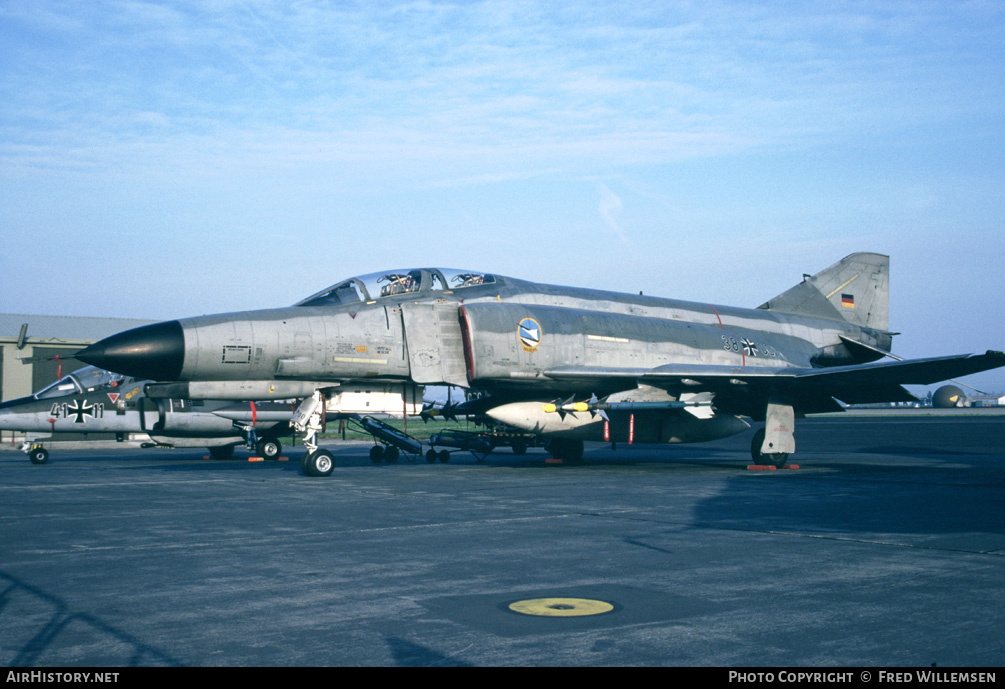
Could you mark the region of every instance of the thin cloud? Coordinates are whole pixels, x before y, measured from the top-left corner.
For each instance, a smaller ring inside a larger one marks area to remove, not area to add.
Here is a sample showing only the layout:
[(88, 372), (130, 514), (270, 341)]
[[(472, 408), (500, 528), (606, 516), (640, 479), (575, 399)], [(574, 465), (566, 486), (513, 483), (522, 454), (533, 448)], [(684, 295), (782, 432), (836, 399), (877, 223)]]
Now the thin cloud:
[(622, 244), (634, 254), (638, 252), (622, 228), (619, 219), (622, 208), (622, 200), (603, 183), (597, 181), (597, 186), (600, 196), (598, 211), (605, 224), (618, 238)]
[[(391, 174), (405, 160), (418, 167), (452, 165), (459, 177), (476, 175), (488, 152), (512, 169), (489, 172), (501, 176), (523, 167), (553, 167), (558, 159), (571, 171), (592, 157), (616, 164), (647, 164), (777, 147), (796, 149), (851, 135), (863, 121), (891, 129), (919, 116), (917, 52), (906, 52), (905, 26), (921, 33), (912, 49), (938, 31), (936, 7), (900, 8), (907, 18), (789, 7), (783, 16), (756, 5), (711, 5), (672, 12), (622, 6), (616, 13), (588, 3), (581, 13), (532, 3), (413, 3), (348, 9), (310, 3), (164, 6), (136, 3), (64, 8), (69, 20), (23, 8), (6, 12), (44, 39), (56, 38), (45, 71), (12, 69), (0, 116), (7, 143), (31, 138), (38, 147), (92, 151), (103, 146), (109, 167), (136, 158), (131, 142), (188, 157), (197, 157), (202, 145), (194, 132), (237, 146), (248, 137), (283, 161), (285, 147), (309, 149), (308, 139), (317, 138), (316, 158), (329, 151), (332, 165), (345, 161), (335, 152), (369, 146), (362, 154)], [(937, 90), (926, 93), (926, 111), (963, 107), (947, 97), (952, 67), (946, 67)], [(36, 44), (20, 39), (8, 61), (16, 67), (45, 53), (45, 39)], [(927, 64), (950, 54), (951, 44), (940, 38)], [(27, 164), (10, 145), (0, 150), (8, 164)], [(22, 120), (33, 104), (41, 115)]]

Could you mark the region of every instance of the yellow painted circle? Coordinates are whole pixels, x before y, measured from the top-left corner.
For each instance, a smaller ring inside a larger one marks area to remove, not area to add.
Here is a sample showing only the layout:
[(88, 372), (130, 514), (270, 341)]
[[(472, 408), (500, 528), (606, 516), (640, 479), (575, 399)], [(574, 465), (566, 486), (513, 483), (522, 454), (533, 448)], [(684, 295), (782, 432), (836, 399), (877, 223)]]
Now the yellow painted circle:
[(596, 615), (612, 611), (614, 606), (604, 601), (573, 598), (540, 598), (514, 602), (508, 606), (510, 610), (522, 614), (540, 616), (567, 617)]

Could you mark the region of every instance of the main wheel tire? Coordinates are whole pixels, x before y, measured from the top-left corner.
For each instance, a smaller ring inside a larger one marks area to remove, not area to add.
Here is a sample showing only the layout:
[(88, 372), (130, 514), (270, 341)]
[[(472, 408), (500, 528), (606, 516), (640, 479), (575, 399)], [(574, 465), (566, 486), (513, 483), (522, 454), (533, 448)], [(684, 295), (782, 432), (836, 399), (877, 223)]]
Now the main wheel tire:
[(282, 451), (282, 445), (279, 440), (272, 438), (263, 438), (256, 443), (256, 451), (258, 455), (266, 459), (271, 460), (277, 459), (280, 455)]
[(765, 435), (765, 431), (762, 427), (755, 432), (752, 438), (750, 449), (751, 458), (754, 464), (760, 464), (762, 460), (761, 446), (762, 447)]
[(769, 453), (762, 456), (766, 463), (772, 465), (780, 469), (787, 465), (789, 456), (789, 453)]
[(234, 454), (234, 445), (223, 445), (208, 448), (212, 459), (217, 460), (225, 460), (233, 458)]
[(565, 459), (571, 462), (578, 462), (582, 460), (585, 447), (583, 441), (579, 440), (569, 441), (569, 445)]
[(45, 449), (40, 447), (31, 450), (28, 454), (30, 460), (33, 464), (40, 465), (45, 464), (49, 458), (49, 452)]
[(580, 440), (552, 439), (548, 445), (547, 449), (555, 458), (572, 463), (580, 461), (582, 459), (584, 451), (584, 443)]
[(755, 465), (772, 465), (777, 468), (781, 468), (785, 466), (788, 460), (789, 453), (762, 453), (761, 450), (766, 435), (765, 430), (761, 427), (754, 435), (751, 444), (751, 456)]

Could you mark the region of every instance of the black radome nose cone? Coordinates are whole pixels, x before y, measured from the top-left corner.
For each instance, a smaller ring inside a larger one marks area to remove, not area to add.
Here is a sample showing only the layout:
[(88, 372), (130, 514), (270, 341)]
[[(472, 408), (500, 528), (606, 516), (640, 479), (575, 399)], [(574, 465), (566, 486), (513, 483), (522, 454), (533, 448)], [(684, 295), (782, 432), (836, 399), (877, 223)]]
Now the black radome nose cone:
[(180, 321), (174, 320), (135, 328), (113, 335), (87, 347), (76, 354), (77, 360), (124, 375), (163, 381), (179, 380), (184, 360), (184, 337)]

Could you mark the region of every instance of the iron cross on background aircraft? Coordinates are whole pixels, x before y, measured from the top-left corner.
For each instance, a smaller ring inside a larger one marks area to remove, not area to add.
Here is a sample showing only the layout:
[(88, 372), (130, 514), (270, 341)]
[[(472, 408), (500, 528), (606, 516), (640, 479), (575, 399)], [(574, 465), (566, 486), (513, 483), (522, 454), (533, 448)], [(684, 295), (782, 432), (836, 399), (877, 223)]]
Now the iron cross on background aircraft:
[(141, 327), (109, 337), (76, 354), (82, 361), (130, 375), (166, 381), (146, 388), (149, 396), (246, 400), (303, 398), (290, 424), (306, 433), (303, 466), (309, 475), (329, 475), (333, 457), (315, 444), (323, 413), (373, 405), (373, 411), (419, 414), (424, 385), (447, 384), (482, 393), (458, 411), (480, 414), (543, 437), (555, 456), (578, 459), (587, 440), (681, 443), (718, 439), (750, 428), (742, 416), (766, 423), (751, 443), (755, 460), (782, 464), (795, 449), (794, 420), (808, 413), (842, 411), (842, 404), (915, 401), (902, 384), (928, 384), (1005, 365), (1002, 352), (914, 360), (878, 361), (889, 354), (894, 333), (889, 331), (889, 257), (856, 252), (754, 309), (718, 306), (655, 297), (535, 283), (491, 274), (435, 268), (389, 271), (344, 280), (290, 307), (186, 318)]
[(120, 438), (128, 434), (145, 434), (142, 447), (207, 447), (214, 458), (232, 457), (235, 445), (244, 443), (264, 458), (273, 459), (280, 455), (283, 446), (277, 437), (288, 433), (289, 405), (275, 404), (258, 405), (234, 404), (230, 401), (148, 398), (144, 391), (150, 380), (141, 380), (88, 366), (69, 374), (29, 396), (0, 403), (0, 430), (26, 432), (22, 449), (34, 464), (45, 464), (49, 457), (50, 441), (71, 434), (114, 433)]

